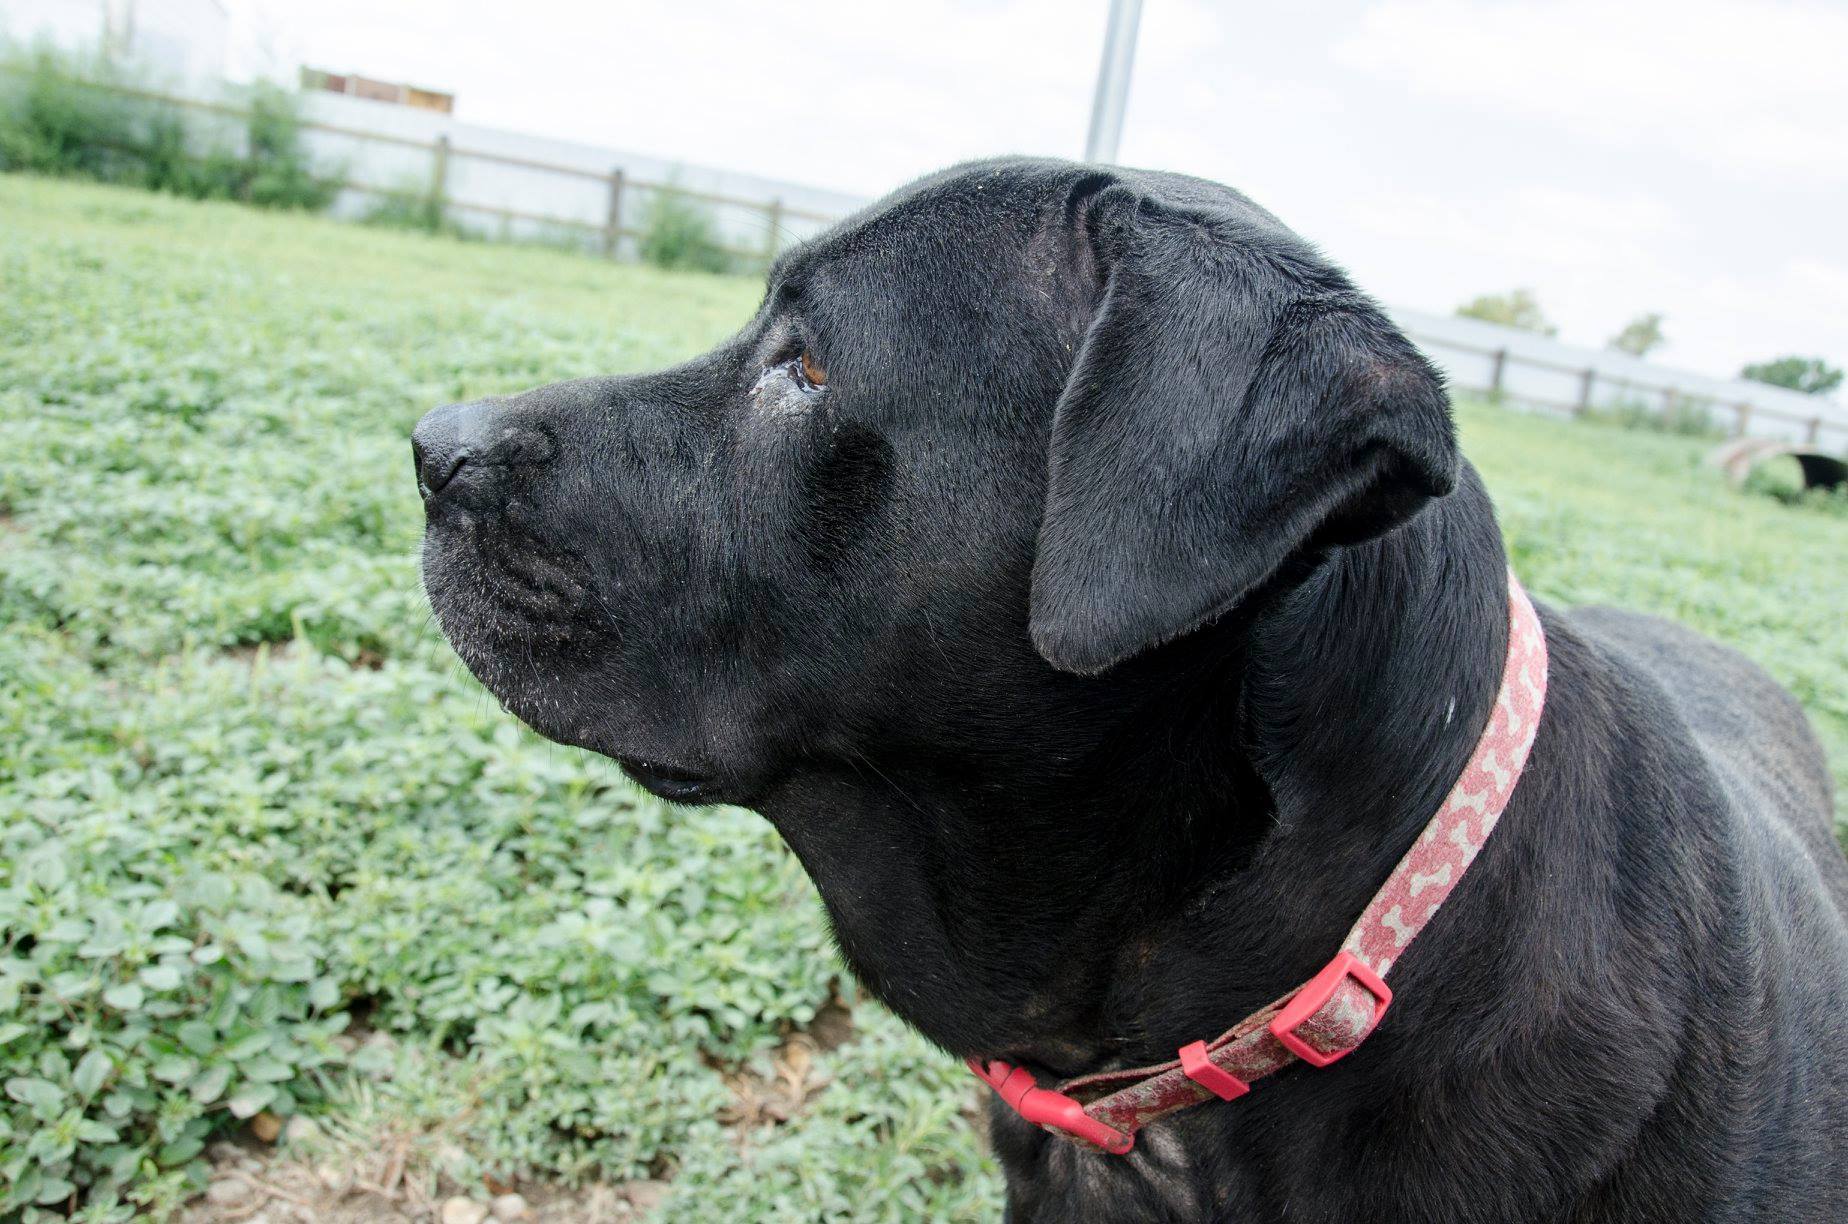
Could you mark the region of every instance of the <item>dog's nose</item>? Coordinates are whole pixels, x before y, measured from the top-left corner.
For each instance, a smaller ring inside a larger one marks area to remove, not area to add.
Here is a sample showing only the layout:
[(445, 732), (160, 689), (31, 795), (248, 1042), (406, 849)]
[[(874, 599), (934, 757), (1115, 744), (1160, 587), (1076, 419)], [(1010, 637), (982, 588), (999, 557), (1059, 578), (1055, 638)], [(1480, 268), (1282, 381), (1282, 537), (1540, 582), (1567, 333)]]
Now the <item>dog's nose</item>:
[(410, 433), (410, 456), (418, 466), (418, 490), (427, 500), (441, 493), (469, 459), (468, 444), (464, 438), (464, 425), (468, 425), (474, 405), (470, 403), (445, 403), (444, 407), (430, 410)]
[(447, 487), (469, 459), (470, 426), (479, 414), (479, 404), (457, 403), (443, 406), (429, 412), (419, 422), (412, 434), (413, 453), (420, 491), (426, 499), (433, 499)]
[(483, 400), (444, 405), (425, 414), (412, 433), (412, 448), (420, 493), (432, 507), (440, 500), (459, 502), (479, 511), (504, 498), (508, 471), (516, 467), (545, 461), (555, 449), (549, 436), (528, 424), (522, 424), (503, 401)]

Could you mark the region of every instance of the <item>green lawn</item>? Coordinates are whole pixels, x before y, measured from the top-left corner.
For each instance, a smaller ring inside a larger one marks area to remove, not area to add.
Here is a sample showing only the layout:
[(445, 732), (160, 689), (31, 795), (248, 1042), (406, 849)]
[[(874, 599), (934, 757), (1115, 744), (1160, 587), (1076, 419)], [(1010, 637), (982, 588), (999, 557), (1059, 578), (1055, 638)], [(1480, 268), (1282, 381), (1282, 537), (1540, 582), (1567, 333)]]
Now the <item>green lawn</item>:
[[(254, 1114), (320, 1113), (326, 1134), (362, 1149), (384, 1131), (417, 1139), (419, 1176), (611, 1183), (669, 1180), (662, 1219), (986, 1219), (998, 1214), (998, 1180), (967, 1118), (973, 1081), (845, 984), (811, 888), (768, 829), (748, 813), (672, 811), (632, 790), (608, 763), (526, 735), (464, 673), (430, 623), (414, 562), (421, 524), (405, 437), (426, 406), (570, 377), (651, 367), (699, 352), (744, 320), (758, 297), (754, 283), (609, 265), (548, 251), (456, 243), (113, 189), (0, 177), (0, 1099), (0, 1220), (25, 1204), (90, 1200), (86, 1220), (122, 1218), (109, 1186), (157, 1210), (192, 1192), (210, 1136)], [(1467, 445), (1495, 491), (1521, 573), (1539, 596), (1651, 608), (1740, 645), (1792, 687), (1811, 710), (1842, 779), (1848, 768), (1848, 515), (1727, 490), (1686, 439), (1546, 421), (1473, 405), (1463, 412)], [(837, 993), (852, 1005), (854, 1040), (812, 1053), (797, 1035)]]

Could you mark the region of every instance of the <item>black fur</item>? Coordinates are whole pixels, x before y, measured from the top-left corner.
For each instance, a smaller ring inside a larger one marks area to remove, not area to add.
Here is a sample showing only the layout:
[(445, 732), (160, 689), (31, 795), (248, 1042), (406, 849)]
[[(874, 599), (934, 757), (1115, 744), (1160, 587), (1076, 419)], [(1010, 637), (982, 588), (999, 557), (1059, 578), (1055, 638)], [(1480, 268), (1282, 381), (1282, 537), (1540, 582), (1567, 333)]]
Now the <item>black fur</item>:
[[(1276, 219), (1230, 189), (1168, 175), (1002, 160), (929, 177), (781, 259), (753, 322), (715, 353), (655, 376), (587, 380), (432, 413), (416, 435), (429, 503), (425, 580), (444, 629), (481, 679), (542, 733), (612, 755), (665, 796), (754, 806), (776, 825), (815, 880), (849, 964), (868, 988), (948, 1051), (1024, 1062), (1044, 1079), (1167, 1059), (1297, 984), (1321, 966), (1462, 769), (1492, 703), (1506, 637), (1505, 558), (1489, 499), (1456, 448), (1439, 380), (1371, 302)], [(1530, 765), (1497, 831), (1441, 915), (1392, 973), (1396, 1000), (1377, 1033), (1338, 1067), (1288, 1070), (1239, 1101), (1193, 1108), (1147, 1128), (1127, 1159), (1086, 1152), (992, 1110), (1013, 1220), (1840, 1220), (1848, 1217), (1848, 870), (1831, 838), (1828, 772), (1795, 704), (1746, 661), (1668, 625), (1623, 613), (1543, 611), (1553, 683)], [(807, 387), (794, 361), (804, 347), (829, 371), (825, 389)]]

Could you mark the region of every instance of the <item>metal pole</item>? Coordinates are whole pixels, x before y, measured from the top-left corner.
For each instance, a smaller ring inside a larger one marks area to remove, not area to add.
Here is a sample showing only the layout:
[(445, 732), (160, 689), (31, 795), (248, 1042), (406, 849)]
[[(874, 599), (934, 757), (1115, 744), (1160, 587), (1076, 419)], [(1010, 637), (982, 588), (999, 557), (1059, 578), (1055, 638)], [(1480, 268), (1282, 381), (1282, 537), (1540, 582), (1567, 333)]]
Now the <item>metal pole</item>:
[(1111, 0), (1110, 10), (1085, 151), (1085, 160), (1092, 162), (1114, 162), (1117, 156), (1134, 55), (1142, 0)]

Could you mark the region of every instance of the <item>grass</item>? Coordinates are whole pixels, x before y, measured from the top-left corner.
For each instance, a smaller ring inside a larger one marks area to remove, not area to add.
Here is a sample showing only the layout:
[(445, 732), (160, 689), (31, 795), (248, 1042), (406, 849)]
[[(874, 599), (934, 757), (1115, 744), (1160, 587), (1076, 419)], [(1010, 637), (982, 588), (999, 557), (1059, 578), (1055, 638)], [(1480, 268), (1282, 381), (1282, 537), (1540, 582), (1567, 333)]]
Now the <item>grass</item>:
[[(809, 884), (766, 826), (740, 811), (673, 811), (631, 789), (608, 763), (525, 734), (465, 675), (431, 626), (415, 573), (420, 524), (405, 437), (427, 405), (571, 377), (652, 367), (700, 352), (746, 317), (760, 290), (745, 280), (609, 264), (546, 250), (470, 244), (105, 187), (0, 176), (0, 833), (0, 1219), (161, 1215), (199, 1187), (207, 1141), (253, 1117), (317, 1111), (356, 1149), (371, 1131), (421, 1134), (446, 1153), (430, 1181), (670, 1182), (664, 1220), (989, 1219), (998, 1214), (998, 1177), (964, 1111), (978, 1098), (969, 1077), (845, 983)], [(1520, 571), (1539, 596), (1650, 608), (1737, 643), (1806, 702), (1842, 779), (1848, 764), (1848, 646), (1837, 626), (1848, 595), (1848, 516), (1727, 488), (1689, 439), (1463, 406), (1464, 439), (1495, 492)], [(804, 1029), (850, 1003), (855, 1039), (804, 1044)]]
[(1485, 474), (1509, 543), (1513, 565), (1536, 595), (1563, 604), (1610, 604), (1647, 611), (1682, 622), (1741, 650), (1767, 669), (1802, 701), (1830, 759), (1835, 779), (1838, 826), (1848, 810), (1848, 640), (1839, 629), (1848, 598), (1848, 523), (1840, 495), (1811, 494), (1790, 502), (1755, 485), (1738, 492), (1703, 463), (1710, 441), (1601, 424), (1574, 424), (1465, 404), (1460, 414), (1465, 451)]

